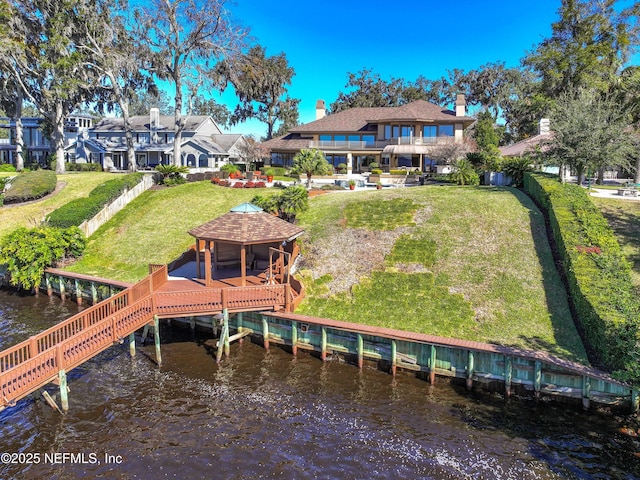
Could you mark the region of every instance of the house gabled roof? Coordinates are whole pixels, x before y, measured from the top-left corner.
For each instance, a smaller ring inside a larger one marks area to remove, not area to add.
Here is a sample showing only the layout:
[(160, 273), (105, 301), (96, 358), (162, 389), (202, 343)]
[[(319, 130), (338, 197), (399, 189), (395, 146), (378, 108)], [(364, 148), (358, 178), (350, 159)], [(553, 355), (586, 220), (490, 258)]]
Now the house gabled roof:
[[(92, 131), (99, 133), (116, 132), (123, 132), (124, 120), (121, 118), (105, 118), (93, 127)], [(148, 132), (150, 129), (150, 115), (143, 115), (130, 117), (130, 121), (133, 131), (138, 132)], [(210, 118), (209, 116), (197, 115), (186, 117), (186, 121), (184, 131), (190, 132), (194, 132)], [(175, 120), (174, 116), (166, 116), (164, 115), (159, 117), (159, 121), (158, 132), (175, 132)]]
[(228, 151), (244, 136), (241, 134), (213, 134), (212, 138), (215, 143), (219, 145), (227, 151)]
[(509, 157), (520, 156), (527, 153), (532, 152), (538, 147), (541, 147), (544, 151), (545, 146), (545, 142), (547, 142), (553, 138), (553, 133), (545, 133), (536, 135), (515, 143), (511, 145), (505, 146), (499, 148), (502, 156)]
[(462, 122), (467, 126), (474, 122), (475, 118), (464, 116), (456, 116), (454, 112), (424, 100), (419, 100), (396, 107), (360, 107), (352, 108), (328, 115), (318, 120), (292, 128), (291, 133), (353, 132), (366, 131), (369, 124), (398, 121), (416, 121), (442, 123)]
[(310, 138), (301, 138), (299, 134), (290, 133), (279, 137), (273, 138), (262, 143), (264, 147), (269, 149), (297, 151), (308, 148)]

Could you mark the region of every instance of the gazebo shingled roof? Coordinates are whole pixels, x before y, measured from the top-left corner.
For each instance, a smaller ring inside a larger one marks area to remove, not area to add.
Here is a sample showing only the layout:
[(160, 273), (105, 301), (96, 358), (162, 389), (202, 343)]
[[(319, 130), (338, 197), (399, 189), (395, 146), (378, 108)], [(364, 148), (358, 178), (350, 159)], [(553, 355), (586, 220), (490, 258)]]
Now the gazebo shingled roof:
[(244, 245), (275, 242), (290, 241), (302, 234), (304, 230), (288, 222), (266, 212), (252, 204), (246, 203), (234, 208), (229, 212), (198, 227), (191, 229), (188, 233), (199, 239)]

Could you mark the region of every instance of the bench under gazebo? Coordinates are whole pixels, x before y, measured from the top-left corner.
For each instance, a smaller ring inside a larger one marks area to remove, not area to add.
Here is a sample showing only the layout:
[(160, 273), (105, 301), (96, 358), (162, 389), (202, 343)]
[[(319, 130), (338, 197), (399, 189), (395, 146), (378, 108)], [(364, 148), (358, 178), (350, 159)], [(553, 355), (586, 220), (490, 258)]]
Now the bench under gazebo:
[(212, 285), (213, 273), (225, 268), (240, 268), (240, 286), (246, 286), (247, 271), (260, 270), (266, 272), (266, 281), (275, 281), (274, 275), (287, 273), (298, 252), (296, 238), (304, 232), (301, 228), (264, 211), (259, 207), (250, 203), (245, 203), (233, 208), (229, 212), (187, 232), (195, 238), (196, 262), (197, 278), (205, 280), (205, 285)]

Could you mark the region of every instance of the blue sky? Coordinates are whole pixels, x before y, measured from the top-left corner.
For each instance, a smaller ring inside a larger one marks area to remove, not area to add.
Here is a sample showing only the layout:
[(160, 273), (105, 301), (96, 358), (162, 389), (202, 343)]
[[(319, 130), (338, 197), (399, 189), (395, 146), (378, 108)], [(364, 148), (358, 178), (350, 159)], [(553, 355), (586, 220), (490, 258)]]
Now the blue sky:
[[(316, 100), (324, 99), (328, 107), (345, 88), (348, 72), (357, 72), (365, 68), (370, 69), (386, 80), (392, 77), (414, 81), (420, 74), (432, 80), (447, 75), (447, 71), (457, 68), (467, 71), (487, 63), (503, 61), (508, 67), (517, 66), (521, 58), (551, 33), (551, 24), (556, 21), (560, 0), (461, 0), (454, 2), (427, 0), (402, 1), (304, 0), (237, 0), (228, 6), (235, 18), (250, 30), (256, 42), (264, 46), (269, 57), (284, 52), (295, 73), (289, 88), (289, 96), (301, 99), (299, 111), (301, 124), (314, 121)], [(262, 136), (266, 134), (266, 124), (251, 121), (231, 127), (232, 132)], [(237, 102), (230, 88), (223, 96), (213, 96), (232, 110)]]

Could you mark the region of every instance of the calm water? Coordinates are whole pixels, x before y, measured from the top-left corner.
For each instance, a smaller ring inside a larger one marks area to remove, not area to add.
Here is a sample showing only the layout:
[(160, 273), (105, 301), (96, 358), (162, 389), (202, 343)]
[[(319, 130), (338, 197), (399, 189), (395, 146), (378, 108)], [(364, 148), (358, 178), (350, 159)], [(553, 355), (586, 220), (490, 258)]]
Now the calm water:
[[(499, 396), (472, 393), (439, 379), (435, 387), (409, 376), (393, 377), (373, 369), (362, 370), (336, 361), (324, 363), (303, 353), (297, 359), (277, 348), (266, 351), (250, 342), (232, 346), (230, 359), (218, 366), (214, 361), (213, 340), (205, 333), (192, 336), (188, 329), (164, 327), (161, 333), (163, 365), (160, 369), (151, 360), (153, 347), (141, 347), (133, 360), (129, 357), (127, 345), (113, 347), (69, 375), (70, 410), (64, 417), (39, 400), (29, 399), (0, 413), (0, 452), (25, 453), (40, 464), (0, 464), (0, 479), (11, 478), (191, 478), (236, 479), (253, 478), (322, 479), (432, 478), (437, 479), (479, 478), (494, 479), (613, 478), (640, 478), (640, 441), (619, 432), (621, 427), (633, 424), (634, 418), (583, 412), (554, 405), (502, 400)], [(0, 349), (78, 311), (75, 303), (46, 298), (19, 297), (0, 291)]]

